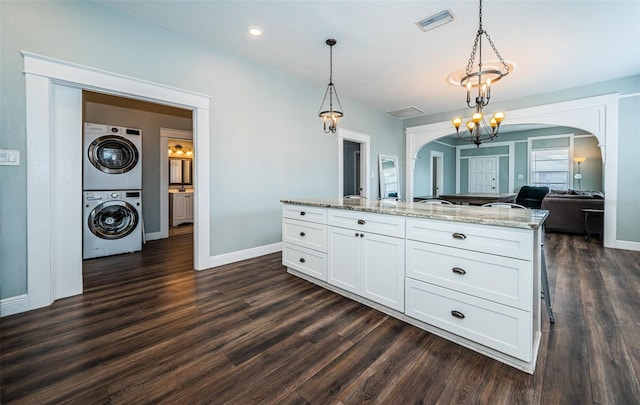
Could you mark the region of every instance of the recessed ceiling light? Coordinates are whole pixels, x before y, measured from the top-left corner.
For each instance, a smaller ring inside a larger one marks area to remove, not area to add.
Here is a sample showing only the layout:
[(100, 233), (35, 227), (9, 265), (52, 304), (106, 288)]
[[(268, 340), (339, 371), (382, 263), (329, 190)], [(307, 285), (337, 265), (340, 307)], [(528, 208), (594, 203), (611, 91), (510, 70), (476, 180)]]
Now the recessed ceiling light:
[(263, 35), (263, 30), (261, 27), (257, 26), (251, 26), (247, 28), (250, 35), (255, 37), (259, 37)]

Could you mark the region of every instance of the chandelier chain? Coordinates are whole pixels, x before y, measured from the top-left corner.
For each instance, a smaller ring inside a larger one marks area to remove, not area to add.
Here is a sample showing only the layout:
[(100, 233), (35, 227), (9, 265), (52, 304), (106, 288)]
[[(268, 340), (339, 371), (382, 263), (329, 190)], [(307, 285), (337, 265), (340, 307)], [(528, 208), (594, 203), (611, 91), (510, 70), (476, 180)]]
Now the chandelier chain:
[[(482, 0), (480, 0), (479, 15), (479, 28), (477, 32), (476, 36), (472, 50), (465, 72), (469, 76), (472, 72), (479, 43), (481, 40), (482, 33), (486, 36), (487, 40), (498, 59), (505, 69), (508, 75), (510, 69), (500, 54), (487, 31), (483, 30), (482, 17)], [(479, 70), (482, 70), (482, 59), (479, 62)]]

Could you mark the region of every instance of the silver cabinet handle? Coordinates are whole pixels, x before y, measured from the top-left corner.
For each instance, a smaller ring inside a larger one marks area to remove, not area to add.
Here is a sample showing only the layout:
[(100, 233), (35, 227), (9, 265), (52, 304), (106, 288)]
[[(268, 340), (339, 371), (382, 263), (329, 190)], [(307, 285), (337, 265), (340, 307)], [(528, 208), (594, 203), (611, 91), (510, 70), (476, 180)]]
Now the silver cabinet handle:
[(463, 269), (458, 267), (453, 267), (452, 270), (453, 273), (461, 275), (465, 275), (466, 273), (467, 272)]
[(365, 220), (363, 220), (361, 219), (356, 222), (360, 225), (364, 225), (366, 224)]
[(451, 314), (452, 316), (459, 319), (464, 319), (465, 317), (465, 315), (459, 311), (453, 310), (452, 309)]
[(461, 233), (453, 233), (452, 236), (455, 239), (461, 240), (465, 240), (466, 239), (466, 235)]

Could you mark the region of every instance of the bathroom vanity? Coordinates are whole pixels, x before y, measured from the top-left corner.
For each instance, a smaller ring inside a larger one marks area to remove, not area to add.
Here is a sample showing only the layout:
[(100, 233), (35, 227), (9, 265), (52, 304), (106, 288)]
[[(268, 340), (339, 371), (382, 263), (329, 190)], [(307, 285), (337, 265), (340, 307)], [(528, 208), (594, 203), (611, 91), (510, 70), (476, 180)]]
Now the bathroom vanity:
[(542, 227), (548, 211), (433, 204), (407, 203), (387, 200), (373, 201), (362, 199), (309, 199), (305, 200), (282, 200), (283, 263), (290, 273), (524, 371), (533, 374), (540, 342), (540, 291)]

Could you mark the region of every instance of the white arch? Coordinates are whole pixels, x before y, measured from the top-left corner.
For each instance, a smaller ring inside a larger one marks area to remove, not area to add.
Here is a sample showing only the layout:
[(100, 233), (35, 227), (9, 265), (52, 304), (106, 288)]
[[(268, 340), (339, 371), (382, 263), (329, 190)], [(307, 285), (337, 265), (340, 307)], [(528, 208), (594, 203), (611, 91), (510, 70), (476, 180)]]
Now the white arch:
[[(617, 180), (618, 166), (617, 162), (618, 142), (618, 93), (606, 95), (508, 111), (508, 119), (509, 125), (518, 124), (541, 124), (571, 127), (582, 129), (596, 136), (598, 140), (603, 161), (605, 202), (605, 216), (604, 247), (616, 247), (617, 195)], [(441, 137), (452, 133), (452, 125), (448, 121), (406, 128), (406, 201), (412, 201), (414, 196), (413, 186), (415, 163), (419, 151), (425, 144)]]

